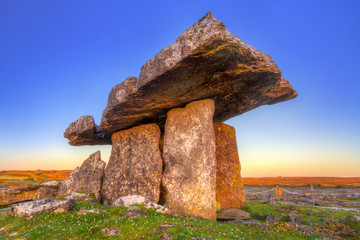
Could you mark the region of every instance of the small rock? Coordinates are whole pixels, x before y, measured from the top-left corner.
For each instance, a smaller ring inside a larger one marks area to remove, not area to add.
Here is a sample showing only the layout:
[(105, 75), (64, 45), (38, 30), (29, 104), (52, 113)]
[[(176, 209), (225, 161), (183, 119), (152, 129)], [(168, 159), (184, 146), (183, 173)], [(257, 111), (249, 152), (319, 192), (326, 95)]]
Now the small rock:
[(65, 199), (71, 199), (76, 200), (89, 198), (89, 195), (88, 194), (78, 193), (71, 193), (67, 195), (66, 195)]
[(169, 233), (165, 233), (161, 235), (160, 240), (171, 240), (172, 239), (172, 235)]
[(164, 213), (165, 214), (169, 212), (169, 209), (161, 205), (157, 204), (153, 202), (146, 202), (144, 206), (147, 208), (151, 208), (156, 209), (156, 212)]
[(24, 216), (32, 217), (38, 214), (49, 211), (56, 212), (54, 213), (69, 212), (75, 205), (75, 201), (72, 199), (54, 199), (49, 198), (45, 199), (22, 203), (12, 207), (11, 210), (11, 215), (15, 217)]
[(308, 225), (312, 227), (313, 225), (311, 221), (309, 220), (306, 221)]
[(300, 225), (296, 224), (296, 230), (303, 233), (304, 234), (308, 236), (314, 233), (314, 229), (311, 227), (306, 225), (298, 224)]
[(272, 200), (271, 200), (267, 203), (270, 205), (278, 205), (278, 203), (276, 201)]
[(99, 213), (97, 214), (102, 213), (108, 213), (104, 210), (100, 209), (90, 209), (86, 210), (82, 210), (77, 213), (77, 215), (85, 215), (91, 213)]
[(138, 204), (142, 204), (146, 202), (146, 201), (145, 197), (138, 195), (128, 195), (130, 196), (126, 196), (118, 198), (115, 202), (114, 200), (113, 206), (122, 206), (129, 207), (131, 205)]
[(275, 216), (271, 214), (270, 215), (266, 217), (265, 221), (267, 222), (265, 223), (271, 223), (269, 224), (277, 223), (279, 221), (279, 217), (277, 216)]
[(118, 235), (120, 234), (120, 230), (119, 232), (118, 228), (114, 227), (110, 227), (102, 229), (100, 231), (110, 236)]
[(176, 226), (173, 224), (163, 224), (161, 225), (157, 226), (160, 228), (168, 228)]
[(50, 198), (56, 196), (57, 192), (57, 190), (45, 187), (40, 187), (36, 192), (33, 198), (33, 200), (38, 200), (46, 198)]
[(303, 221), (301, 217), (295, 213), (297, 212), (295, 211), (291, 211), (289, 215), (289, 220), (293, 223), (298, 224), (302, 224), (302, 220)]
[(128, 211), (141, 211), (141, 209), (139, 207), (135, 206), (130, 206), (128, 209)]
[(224, 209), (217, 212), (217, 219), (234, 220), (243, 220), (250, 219), (250, 213), (244, 211), (236, 208), (231, 208), (227, 209)]
[(120, 215), (123, 217), (134, 218), (141, 217), (145, 217), (149, 216), (145, 213), (136, 211), (128, 211), (124, 212)]
[(339, 219), (339, 221), (344, 222), (350, 222), (348, 221), (356, 222), (360, 222), (360, 216), (356, 215), (350, 215), (352, 216), (347, 216), (349, 217)]

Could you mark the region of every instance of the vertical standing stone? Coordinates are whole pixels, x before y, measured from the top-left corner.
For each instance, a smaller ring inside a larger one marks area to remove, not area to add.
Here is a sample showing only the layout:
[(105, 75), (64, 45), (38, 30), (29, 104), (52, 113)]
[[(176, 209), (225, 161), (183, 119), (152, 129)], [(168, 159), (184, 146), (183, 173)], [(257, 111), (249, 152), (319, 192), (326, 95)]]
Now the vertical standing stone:
[(57, 195), (63, 195), (71, 193), (77, 191), (84, 191), (90, 193), (94, 193), (96, 198), (100, 201), (100, 191), (102, 183), (103, 176), (106, 163), (105, 161), (101, 160), (101, 154), (99, 150), (89, 156), (89, 158), (83, 162), (81, 166), (74, 169), (70, 176), (64, 181), (61, 182), (58, 191)]
[(119, 198), (128, 195), (140, 195), (154, 202), (158, 202), (160, 195), (160, 187), (162, 175), (162, 168), (163, 164), (159, 148), (160, 130), (156, 124), (147, 124), (116, 132), (112, 136), (112, 150), (109, 162), (105, 170), (103, 184), (101, 193), (103, 203), (109, 205)]
[(223, 123), (214, 123), (215, 134), (216, 140), (216, 159), (217, 163), (216, 182), (216, 199), (220, 204), (222, 209), (232, 208), (236, 208), (241, 207), (245, 205), (245, 197), (243, 184), (240, 171), (241, 171), (241, 167), (238, 154), (237, 146), (235, 129), (231, 126), (227, 125)]
[(209, 99), (205, 99), (187, 104), (185, 108), (178, 108), (168, 111), (165, 127), (163, 153), (165, 168), (162, 181), (166, 194), (166, 204), (172, 214), (177, 215), (186, 215), (206, 218), (212, 220), (216, 220), (216, 202), (215, 198), (216, 182), (215, 134), (213, 125), (214, 101)]

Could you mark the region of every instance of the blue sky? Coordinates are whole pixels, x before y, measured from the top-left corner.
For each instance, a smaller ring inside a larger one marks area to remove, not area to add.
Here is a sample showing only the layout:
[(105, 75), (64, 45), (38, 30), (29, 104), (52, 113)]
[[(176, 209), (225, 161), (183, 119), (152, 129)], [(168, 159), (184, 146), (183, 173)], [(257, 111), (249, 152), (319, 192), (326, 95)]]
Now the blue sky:
[(0, 140), (0, 169), (73, 169), (98, 149), (102, 150), (103, 159), (107, 161), (111, 150), (111, 146), (75, 147), (69, 146), (63, 134), (69, 123), (84, 115), (92, 115), (99, 124), (111, 88), (129, 76), (138, 76), (142, 65), (163, 48), (174, 42), (183, 31), (210, 11), (234, 34), (249, 44), (271, 56), (299, 94), (294, 100), (270, 106), (264, 106), (227, 121), (236, 128), (243, 176), (360, 176), (360, 85), (359, 81), (360, 5), (359, 1), (271, 1), (265, 0), (209, 1), (149, 1), (51, 0), (0, 0), (0, 78), (2, 89), (0, 97), (2, 136)]

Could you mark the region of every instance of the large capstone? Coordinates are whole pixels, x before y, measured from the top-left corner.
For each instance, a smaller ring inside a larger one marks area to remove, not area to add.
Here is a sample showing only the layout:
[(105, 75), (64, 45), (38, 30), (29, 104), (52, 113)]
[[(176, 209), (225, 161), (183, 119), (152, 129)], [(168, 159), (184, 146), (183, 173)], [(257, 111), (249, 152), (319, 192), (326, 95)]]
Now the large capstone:
[(61, 182), (58, 191), (58, 195), (64, 195), (78, 191), (83, 191), (89, 193), (94, 193), (96, 198), (96, 199), (100, 200), (100, 193), (104, 171), (106, 165), (105, 161), (101, 160), (101, 155), (99, 150), (89, 156), (89, 158), (83, 162), (83, 164), (79, 167), (75, 168), (68, 178), (64, 181)]
[(101, 193), (103, 204), (111, 204), (120, 197), (131, 195), (140, 195), (153, 202), (158, 202), (160, 195), (160, 183), (161, 183), (163, 163), (159, 148), (160, 130), (156, 124), (148, 124), (117, 132), (112, 135), (112, 150), (109, 162), (105, 170), (104, 179)]
[(245, 205), (245, 197), (243, 183), (241, 176), (241, 166), (240, 164), (237, 146), (235, 129), (232, 127), (223, 123), (214, 123), (215, 134), (216, 140), (216, 159), (217, 163), (216, 182), (216, 199), (220, 204), (222, 209), (233, 208), (237, 208), (241, 207)]
[(140, 78), (132, 77), (128, 78), (123, 82), (117, 85), (112, 89), (108, 99), (108, 104), (104, 111), (99, 129), (95, 131), (93, 137), (89, 136), (91, 128), (72, 127), (70, 133), (65, 135), (71, 145), (102, 144), (109, 144), (112, 133), (120, 130), (147, 123), (157, 123), (160, 127), (164, 125), (167, 113), (170, 109), (183, 106), (192, 101), (204, 99), (213, 99), (215, 103), (214, 121), (221, 122), (265, 104), (272, 104), (288, 100), (298, 95), (287, 80), (283, 78), (280, 70), (268, 54), (264, 53), (245, 43), (226, 29), (224, 24), (215, 18), (210, 12), (180, 35), (174, 43), (163, 49), (153, 58), (146, 62), (141, 69)]
[(215, 136), (213, 123), (214, 105), (214, 101), (209, 99), (188, 103), (185, 108), (178, 108), (168, 111), (165, 128), (163, 151), (163, 155), (165, 167), (162, 183), (166, 193), (166, 206), (170, 209), (170, 213), (176, 215), (195, 216), (209, 219), (216, 220), (216, 203), (215, 199), (216, 169), (215, 142)]

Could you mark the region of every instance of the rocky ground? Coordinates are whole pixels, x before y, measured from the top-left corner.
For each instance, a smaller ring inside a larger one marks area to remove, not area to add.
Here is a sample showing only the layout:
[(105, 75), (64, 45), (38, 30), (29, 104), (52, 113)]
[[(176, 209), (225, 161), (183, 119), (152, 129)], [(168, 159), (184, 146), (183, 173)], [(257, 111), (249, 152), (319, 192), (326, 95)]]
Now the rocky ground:
[(334, 187), (314, 187), (312, 193), (311, 187), (307, 186), (299, 187), (290, 186), (282, 187), (280, 185), (282, 196), (276, 195), (276, 191), (273, 186), (246, 186), (245, 189), (246, 200), (257, 200), (269, 202), (270, 204), (287, 203), (293, 203), (301, 205), (311, 205), (335, 208), (352, 209), (360, 212), (360, 188), (352, 187), (347, 188), (345, 187), (340, 188)]

